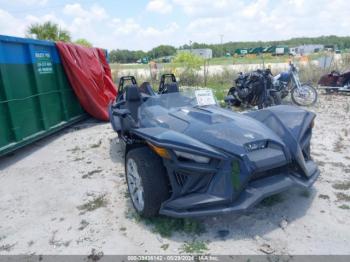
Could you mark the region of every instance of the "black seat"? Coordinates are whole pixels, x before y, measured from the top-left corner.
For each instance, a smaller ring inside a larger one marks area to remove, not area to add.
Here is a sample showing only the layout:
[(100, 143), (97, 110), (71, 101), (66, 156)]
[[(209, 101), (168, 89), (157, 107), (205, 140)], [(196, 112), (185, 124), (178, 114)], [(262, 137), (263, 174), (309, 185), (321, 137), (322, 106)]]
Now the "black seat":
[(166, 93), (172, 93), (179, 92), (179, 88), (177, 82), (170, 82), (172, 83), (168, 83), (164, 85), (165, 94)]
[(142, 103), (142, 100), (141, 95), (139, 91), (139, 88), (135, 85), (130, 85), (126, 87), (126, 98), (125, 96), (126, 103), (125, 105), (128, 110), (130, 111), (131, 115), (136, 124), (138, 121), (138, 111), (139, 107)]
[(155, 94), (154, 90), (152, 88), (151, 84), (148, 82), (144, 82), (144, 84), (143, 82), (139, 88), (140, 92), (144, 93), (145, 94), (150, 96), (154, 96)]

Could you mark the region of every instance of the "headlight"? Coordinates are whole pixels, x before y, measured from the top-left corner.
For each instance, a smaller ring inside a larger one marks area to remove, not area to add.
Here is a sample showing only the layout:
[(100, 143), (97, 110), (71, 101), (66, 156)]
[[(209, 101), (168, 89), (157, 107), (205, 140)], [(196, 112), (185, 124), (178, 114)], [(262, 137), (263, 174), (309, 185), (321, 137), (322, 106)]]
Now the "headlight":
[(148, 142), (148, 144), (153, 151), (161, 157), (168, 159), (172, 158), (171, 157), (167, 149), (160, 147), (154, 145)]
[(194, 162), (206, 164), (209, 163), (210, 159), (210, 158), (203, 156), (197, 155), (190, 153), (179, 151), (174, 150), (174, 152), (178, 158), (181, 158), (194, 161)]

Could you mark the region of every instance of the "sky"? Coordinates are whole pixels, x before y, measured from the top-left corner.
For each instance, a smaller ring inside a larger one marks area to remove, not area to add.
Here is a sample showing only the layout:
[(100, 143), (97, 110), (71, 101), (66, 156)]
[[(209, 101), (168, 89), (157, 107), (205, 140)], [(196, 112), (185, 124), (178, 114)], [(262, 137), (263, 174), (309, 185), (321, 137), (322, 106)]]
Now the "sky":
[(223, 42), (234, 41), (251, 41), (282, 40), (294, 37), (330, 35), (349, 36), (350, 31), (349, 0), (343, 0), (102, 0), (98, 1), (94, 0), (55, 0), (0, 0), (0, 34), (24, 37), (28, 26), (33, 23), (51, 21), (59, 24), (61, 28), (69, 30), (73, 39), (85, 38), (95, 46), (110, 49), (149, 50), (161, 44), (168, 44), (177, 47), (190, 42), (209, 43), (220, 43), (222, 35)]

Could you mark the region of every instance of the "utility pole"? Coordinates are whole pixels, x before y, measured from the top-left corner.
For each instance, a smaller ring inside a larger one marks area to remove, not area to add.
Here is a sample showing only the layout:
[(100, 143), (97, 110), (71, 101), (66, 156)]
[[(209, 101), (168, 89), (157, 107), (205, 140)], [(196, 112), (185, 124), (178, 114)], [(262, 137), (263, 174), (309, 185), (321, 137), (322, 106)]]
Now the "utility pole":
[(192, 41), (190, 39), (189, 43), (190, 47), (190, 53), (192, 53)]
[(220, 34), (220, 38), (221, 50), (221, 55), (224, 56), (223, 40), (224, 35), (222, 34)]

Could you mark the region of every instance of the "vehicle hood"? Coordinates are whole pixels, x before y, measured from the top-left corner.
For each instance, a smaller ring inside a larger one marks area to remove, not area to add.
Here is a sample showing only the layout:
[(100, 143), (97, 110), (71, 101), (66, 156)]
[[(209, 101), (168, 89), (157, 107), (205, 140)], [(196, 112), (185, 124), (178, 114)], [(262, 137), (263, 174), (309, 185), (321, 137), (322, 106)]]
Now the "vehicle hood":
[(244, 154), (246, 151), (244, 145), (255, 141), (270, 140), (282, 145), (284, 144), (279, 137), (270, 129), (260, 122), (248, 116), (230, 111), (214, 106), (202, 108), (183, 108), (170, 112), (166, 115), (160, 115), (155, 118), (155, 123), (164, 128), (164, 127), (184, 134), (210, 146), (235, 154)]

